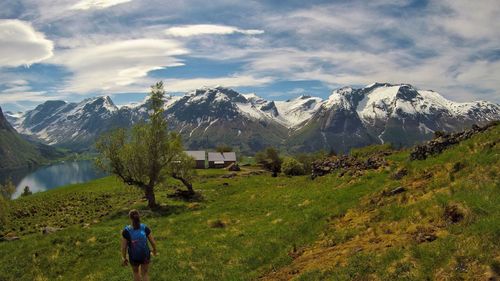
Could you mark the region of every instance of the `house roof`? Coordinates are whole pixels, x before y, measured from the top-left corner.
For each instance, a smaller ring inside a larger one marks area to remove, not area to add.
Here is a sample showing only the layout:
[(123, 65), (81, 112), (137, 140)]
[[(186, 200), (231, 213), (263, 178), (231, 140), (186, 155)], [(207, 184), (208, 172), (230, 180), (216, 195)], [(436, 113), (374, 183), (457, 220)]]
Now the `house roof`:
[(223, 153), (215, 152), (209, 152), (208, 155), (208, 161), (220, 162), (220, 161), (224, 162), (224, 158), (222, 154)]
[(223, 155), (225, 161), (236, 161), (236, 153), (234, 152), (224, 152)]
[(197, 161), (203, 160), (204, 162), (206, 158), (206, 154), (205, 151), (185, 151), (185, 153), (192, 157)]

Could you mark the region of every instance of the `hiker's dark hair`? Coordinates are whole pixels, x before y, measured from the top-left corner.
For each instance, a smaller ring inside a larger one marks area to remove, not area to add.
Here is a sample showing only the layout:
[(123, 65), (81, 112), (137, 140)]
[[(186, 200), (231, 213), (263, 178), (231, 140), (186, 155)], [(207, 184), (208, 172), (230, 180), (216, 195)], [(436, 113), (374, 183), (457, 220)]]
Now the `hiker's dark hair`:
[(134, 229), (139, 229), (140, 227), (140, 213), (135, 209), (131, 209), (129, 213), (129, 217), (132, 221), (132, 225)]

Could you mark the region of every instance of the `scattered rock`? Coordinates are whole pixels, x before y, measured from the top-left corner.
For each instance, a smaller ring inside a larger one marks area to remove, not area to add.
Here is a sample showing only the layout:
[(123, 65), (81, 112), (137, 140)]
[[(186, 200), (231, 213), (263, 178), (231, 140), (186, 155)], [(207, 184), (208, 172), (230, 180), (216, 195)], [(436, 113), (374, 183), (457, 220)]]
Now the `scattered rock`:
[(46, 226), (47, 227), (42, 228), (42, 233), (45, 235), (59, 231), (60, 229), (58, 228)]
[(415, 146), (410, 154), (410, 160), (423, 160), (432, 155), (439, 154), (449, 147), (467, 139), (478, 133), (482, 132), (490, 128), (499, 124), (497, 120), (482, 127), (476, 126), (478, 125), (473, 125), (471, 129), (467, 130), (461, 132), (448, 134), (440, 132), (439, 134), (436, 134), (434, 139), (425, 143), (425, 144)]
[(329, 158), (321, 160), (316, 161), (312, 163), (312, 173), (311, 178), (315, 178), (321, 176), (331, 173), (337, 170), (341, 170), (339, 175), (342, 176), (348, 172), (353, 175), (360, 175), (362, 171), (366, 170), (375, 169), (387, 165), (387, 162), (384, 157), (382, 157), (386, 154), (380, 155), (375, 155), (363, 160), (357, 158), (349, 155), (337, 156), (333, 156)]
[(432, 229), (428, 228), (419, 228), (417, 232), (413, 235), (414, 240), (419, 243), (430, 242), (431, 242), (437, 239), (437, 236)]
[(396, 180), (400, 180), (401, 179), (407, 175), (408, 175), (408, 170), (405, 168), (399, 168), (392, 176), (391, 175), (392, 179)]
[(382, 195), (387, 196), (392, 196), (407, 191), (406, 187), (400, 186), (393, 189), (394, 190), (388, 191), (388, 192), (384, 190), (382, 193)]
[(226, 169), (229, 171), (241, 171), (241, 170), (238, 164), (237, 163), (233, 163), (229, 165)]

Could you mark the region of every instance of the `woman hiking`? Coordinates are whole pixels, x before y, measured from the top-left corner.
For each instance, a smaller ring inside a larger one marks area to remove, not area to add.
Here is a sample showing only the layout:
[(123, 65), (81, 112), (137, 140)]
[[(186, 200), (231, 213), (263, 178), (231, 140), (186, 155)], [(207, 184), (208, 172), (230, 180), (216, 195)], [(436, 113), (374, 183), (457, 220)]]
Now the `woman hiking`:
[[(123, 230), (121, 234), (122, 237), (121, 242), (122, 262), (123, 266), (127, 266), (130, 261), (133, 273), (134, 281), (149, 281), (148, 269), (151, 255), (148, 243), (148, 239), (153, 249), (153, 255), (157, 256), (156, 243), (151, 233), (150, 228), (140, 222), (140, 213), (136, 210), (131, 210), (129, 213), (129, 217), (131, 221), (131, 225), (127, 225)], [(127, 250), (128, 252), (129, 259), (127, 259)]]

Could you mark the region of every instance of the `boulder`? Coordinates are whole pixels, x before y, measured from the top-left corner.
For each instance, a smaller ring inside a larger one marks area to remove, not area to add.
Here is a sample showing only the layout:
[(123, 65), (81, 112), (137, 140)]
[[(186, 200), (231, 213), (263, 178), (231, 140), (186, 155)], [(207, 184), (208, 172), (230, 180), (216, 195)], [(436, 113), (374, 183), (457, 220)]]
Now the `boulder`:
[(399, 186), (388, 192), (384, 192), (386, 193), (384, 195), (388, 196), (392, 196), (397, 194), (405, 192), (407, 189), (405, 187)]
[(47, 227), (42, 228), (42, 233), (46, 235), (52, 233), (56, 232), (61, 229), (53, 227), (45, 226)]

